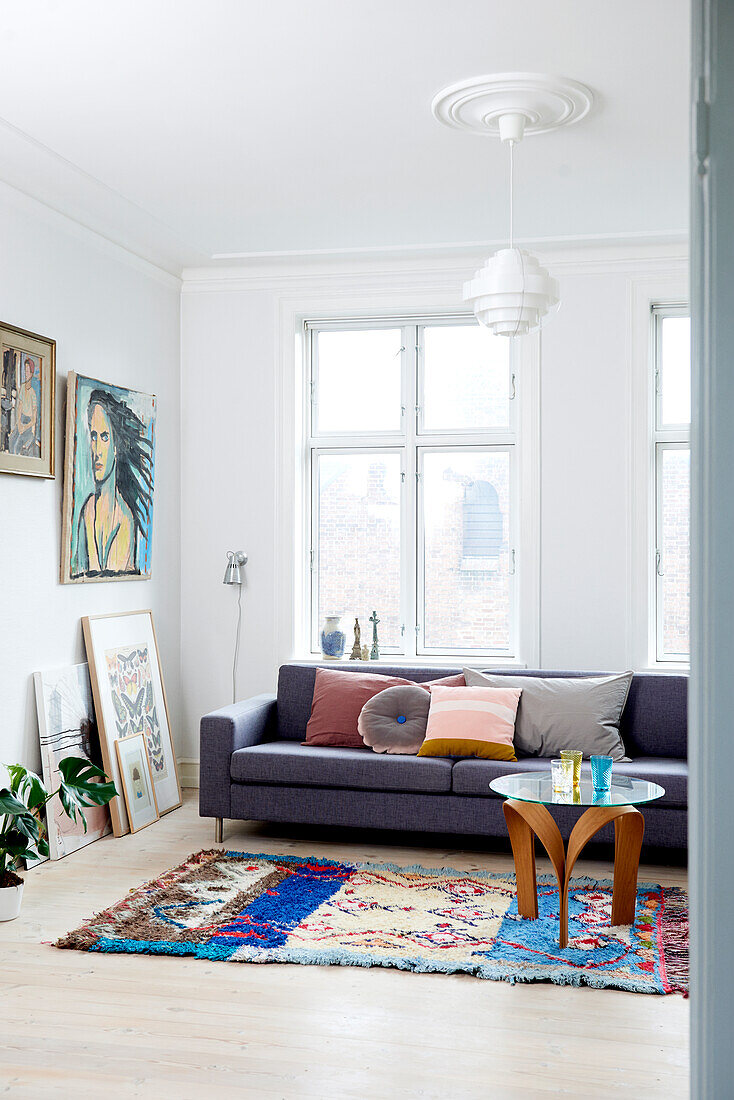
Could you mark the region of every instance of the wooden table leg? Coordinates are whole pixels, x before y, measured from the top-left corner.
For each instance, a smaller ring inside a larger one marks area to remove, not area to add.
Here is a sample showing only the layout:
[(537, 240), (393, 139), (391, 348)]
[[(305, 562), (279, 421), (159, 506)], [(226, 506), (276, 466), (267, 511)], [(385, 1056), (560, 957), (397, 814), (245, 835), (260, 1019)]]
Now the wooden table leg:
[(506, 801), (503, 808), (513, 853), (516, 879), (518, 914), (524, 918), (537, 919), (538, 915), (536, 870), (534, 844), (535, 835), (529, 825), (510, 803)]
[(573, 827), (566, 850), (559, 829), (546, 806), (507, 798), (503, 808), (513, 852), (516, 874), (518, 915), (528, 919), (538, 919), (537, 885), (534, 843), (536, 835), (543, 845), (552, 863), (559, 886), (559, 946), (566, 949), (568, 942), (568, 895), (574, 865), (586, 844), (605, 824), (615, 821), (615, 857), (611, 925), (634, 924), (639, 859), (644, 831), (644, 817), (634, 806), (591, 807), (584, 812)]
[(537, 919), (538, 913), (536, 871), (534, 845), (535, 835), (541, 841), (552, 863), (559, 885), (559, 905), (563, 903), (565, 854), (563, 840), (557, 825), (545, 805), (509, 799), (504, 802), (503, 808), (512, 847), (516, 874), (518, 914), (524, 918)]
[(640, 854), (644, 833), (644, 819), (642, 814), (633, 807), (628, 807), (628, 812), (615, 818), (615, 853), (613, 895), (611, 918), (611, 925), (633, 925), (635, 919), (637, 884)]
[(615, 821), (615, 862), (611, 924), (634, 924), (637, 876), (644, 826), (644, 820), (641, 813), (633, 806), (600, 807), (591, 807), (578, 819), (569, 837), (566, 856), (564, 895), (561, 911), (561, 929), (560, 944), (562, 948), (567, 946), (568, 897), (570, 881), (574, 866), (581, 852), (590, 839), (602, 828), (611, 821)]

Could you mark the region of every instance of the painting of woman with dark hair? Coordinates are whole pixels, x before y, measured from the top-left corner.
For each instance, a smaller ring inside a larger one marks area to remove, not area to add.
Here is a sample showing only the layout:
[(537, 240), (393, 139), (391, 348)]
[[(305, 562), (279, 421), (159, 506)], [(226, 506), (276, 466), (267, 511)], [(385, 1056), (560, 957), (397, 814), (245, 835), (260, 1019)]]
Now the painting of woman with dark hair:
[(150, 575), (150, 546), (154, 469), (154, 430), (155, 398), (70, 374), (69, 401), (73, 401), (74, 431), (74, 457), (67, 455), (67, 469), (72, 475), (72, 499), (67, 502), (65, 485), (65, 518), (70, 520), (69, 570), (62, 569), (62, 580), (83, 580), (122, 579)]
[(152, 481), (151, 445), (145, 437), (142, 421), (122, 402), (105, 389), (96, 389), (90, 394), (87, 411), (91, 459), (95, 488), (88, 496), (80, 514), (77, 544), (77, 573), (139, 573), (136, 551), (139, 531), (146, 526), (151, 503)]

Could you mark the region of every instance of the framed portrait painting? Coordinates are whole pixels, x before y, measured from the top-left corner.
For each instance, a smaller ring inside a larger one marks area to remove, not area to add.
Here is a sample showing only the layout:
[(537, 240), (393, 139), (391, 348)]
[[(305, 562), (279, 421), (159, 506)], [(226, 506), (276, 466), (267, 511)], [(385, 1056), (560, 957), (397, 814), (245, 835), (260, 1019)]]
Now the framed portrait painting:
[(55, 392), (55, 341), (4, 323), (0, 323), (0, 472), (19, 474), (47, 478), (54, 478)]
[(67, 385), (66, 441), (61, 558), (61, 583), (72, 583), (150, 578), (155, 467), (156, 397), (69, 372)]
[[(181, 791), (172, 739), (168, 709), (152, 615), (148, 610), (82, 618), (82, 623), (99, 734), (104, 770), (122, 793), (120, 772), (115, 743), (142, 734), (145, 738), (158, 814), (163, 815), (181, 804)], [(113, 835), (122, 836), (130, 830), (128, 813), (121, 794), (110, 802)]]
[[(57, 790), (61, 780), (59, 762), (69, 756), (82, 757), (99, 766), (103, 766), (88, 669), (86, 663), (48, 671), (35, 672), (34, 677), (40, 741), (43, 780), (48, 790)], [(85, 809), (86, 831), (81, 820), (75, 822), (64, 814), (60, 799), (53, 799), (46, 810), (46, 817), (50, 859), (57, 860), (111, 832), (110, 812), (107, 806), (95, 806)]]
[(146, 742), (143, 734), (138, 734), (115, 742), (116, 754), (128, 819), (131, 832), (135, 832), (153, 823), (159, 817)]

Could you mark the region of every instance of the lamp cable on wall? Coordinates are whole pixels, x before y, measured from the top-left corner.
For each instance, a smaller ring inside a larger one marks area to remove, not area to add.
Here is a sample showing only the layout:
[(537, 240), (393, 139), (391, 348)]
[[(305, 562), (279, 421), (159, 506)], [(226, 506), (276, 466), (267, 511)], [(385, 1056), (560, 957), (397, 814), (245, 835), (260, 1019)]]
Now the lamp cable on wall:
[(232, 702), (236, 703), (236, 675), (239, 656), (241, 631), (242, 613), (242, 587), (241, 583), (238, 587), (237, 608), (237, 621), (232, 672)]

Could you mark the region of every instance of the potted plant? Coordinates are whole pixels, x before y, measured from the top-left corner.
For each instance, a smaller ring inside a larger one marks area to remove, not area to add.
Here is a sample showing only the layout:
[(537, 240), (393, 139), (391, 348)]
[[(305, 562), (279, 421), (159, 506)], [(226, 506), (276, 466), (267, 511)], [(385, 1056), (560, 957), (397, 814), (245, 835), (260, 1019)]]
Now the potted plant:
[(58, 789), (49, 793), (38, 775), (19, 765), (6, 765), (11, 785), (0, 789), (0, 921), (13, 919), (19, 915), (23, 888), (23, 879), (17, 872), (20, 860), (36, 858), (38, 854), (48, 856), (49, 849), (41, 814), (43, 809), (52, 798), (58, 796), (65, 814), (74, 821), (81, 820), (86, 832), (86, 821), (83, 811), (85, 807), (106, 805), (117, 793), (114, 783), (108, 780), (103, 770), (83, 758), (69, 757), (60, 761), (58, 766), (62, 779)]

